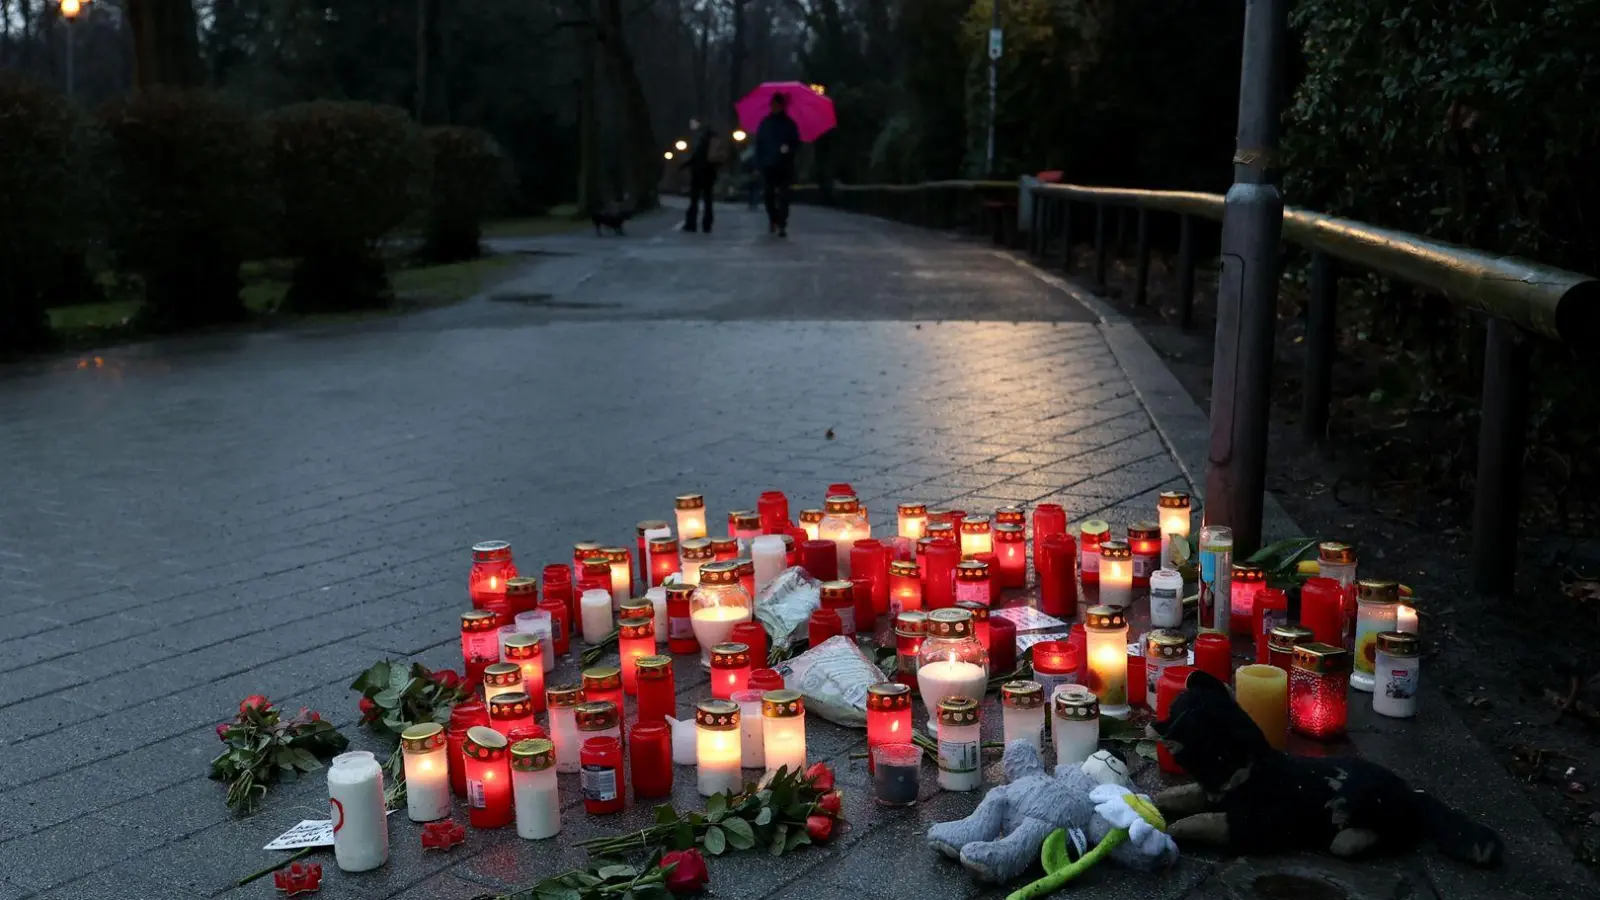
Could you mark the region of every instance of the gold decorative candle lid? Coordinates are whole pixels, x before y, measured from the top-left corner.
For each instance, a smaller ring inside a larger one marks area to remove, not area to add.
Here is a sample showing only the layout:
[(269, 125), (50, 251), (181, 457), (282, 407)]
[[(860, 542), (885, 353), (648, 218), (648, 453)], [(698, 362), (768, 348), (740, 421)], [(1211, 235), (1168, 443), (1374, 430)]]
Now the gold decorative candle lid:
[(965, 610), (971, 614), (974, 623), (986, 622), (990, 617), (990, 608), (984, 604), (974, 601), (958, 601), (955, 608)]
[(427, 752), (447, 746), (443, 725), (436, 722), (426, 722), (410, 726), (403, 731), (401, 737), (402, 749), (407, 752)]
[(1359, 580), (1357, 586), (1357, 593), (1358, 601), (1371, 603), (1394, 604), (1399, 602), (1399, 585), (1393, 581), (1373, 580)]
[(1314, 632), (1309, 628), (1295, 624), (1276, 625), (1268, 634), (1268, 647), (1284, 651), (1292, 651), (1294, 647), (1302, 643), (1311, 643), (1314, 638)]
[(707, 699), (699, 702), (696, 706), (696, 723), (698, 727), (716, 731), (738, 730), (740, 723), (740, 710), (738, 704), (729, 700)]
[(625, 548), (612, 546), (601, 548), (601, 554), (605, 556), (609, 562), (613, 563), (630, 561), (630, 552)]
[(461, 632), (483, 632), (492, 631), (498, 628), (499, 618), (497, 614), (488, 610), (475, 609), (466, 611), (461, 614)]
[(953, 521), (951, 509), (946, 508), (928, 508), (927, 513), (930, 526), (936, 524), (949, 524)]
[(830, 601), (838, 602), (843, 601), (853, 601), (854, 585), (851, 581), (845, 580), (824, 581), (820, 587), (820, 599), (825, 604)]
[(639, 538), (643, 538), (647, 531), (656, 530), (670, 527), (669, 523), (663, 520), (644, 520), (636, 523), (636, 532)]
[(520, 666), (513, 663), (499, 662), (488, 665), (483, 671), (483, 682), (485, 686), (502, 687), (522, 684), (522, 671)]
[(738, 510), (729, 512), (730, 518), (739, 529), (759, 529), (761, 526), (759, 513), (753, 510)]
[(1084, 623), (1086, 629), (1101, 630), (1117, 630), (1127, 627), (1127, 620), (1124, 612), (1121, 608), (1108, 606), (1097, 606), (1089, 609), (1085, 614)]
[(1099, 697), (1084, 686), (1068, 684), (1058, 689), (1053, 698), (1054, 715), (1059, 718), (1084, 721), (1098, 719), (1100, 712)]
[(654, 603), (646, 597), (633, 597), (622, 601), (619, 608), (619, 619), (628, 619), (654, 616)]
[(1001, 543), (1021, 542), (1025, 540), (1025, 526), (1018, 523), (1002, 522), (995, 525), (993, 529), (994, 540)]
[(927, 614), (926, 632), (927, 636), (937, 638), (964, 638), (974, 635), (974, 625), (972, 615), (968, 610), (956, 608), (941, 608)]
[(1104, 520), (1096, 519), (1092, 519), (1084, 522), (1080, 525), (1080, 534), (1084, 536), (1098, 536), (1102, 538), (1110, 533), (1110, 524)]
[(732, 537), (714, 537), (710, 539), (714, 554), (718, 555), (733, 552), (737, 552), (738, 546), (737, 539)]
[(911, 686), (897, 682), (881, 682), (869, 686), (867, 694), (866, 706), (869, 711), (889, 712), (910, 709), (912, 705), (912, 691)]
[(1319, 562), (1341, 565), (1355, 564), (1357, 560), (1356, 552), (1353, 546), (1339, 542), (1324, 542), (1319, 545), (1318, 552)]
[(612, 701), (583, 702), (575, 708), (576, 725), (580, 731), (603, 731), (619, 725), (619, 712), (616, 705)]
[(574, 544), (574, 554), (575, 558), (582, 560), (588, 557), (596, 555), (601, 549), (602, 545), (599, 541), (586, 540), (584, 541), (579, 541)]
[(1247, 582), (1252, 583), (1265, 581), (1265, 571), (1261, 566), (1247, 563), (1237, 563), (1232, 565), (1231, 577), (1234, 582)]
[(1025, 525), (1026, 519), (1026, 509), (1020, 505), (1007, 505), (996, 508), (993, 517), (997, 527), (1002, 524)]
[(483, 761), (492, 761), (506, 756), (507, 746), (506, 738), (494, 729), (484, 726), (474, 726), (469, 728), (462, 746), (463, 753), (470, 758)]
[(988, 516), (977, 515), (964, 518), (961, 523), (960, 530), (963, 534), (982, 534), (989, 533), (991, 521)]
[(1190, 507), (1191, 503), (1190, 495), (1183, 491), (1167, 491), (1160, 494), (1158, 500), (1158, 507), (1169, 509), (1185, 509)]
[(505, 593), (509, 596), (532, 596), (537, 597), (538, 591), (538, 578), (523, 576), (519, 576), (508, 579), (505, 584)]
[(571, 708), (580, 705), (583, 701), (583, 695), (582, 688), (577, 685), (560, 685), (551, 687), (546, 690), (547, 705), (552, 708)]
[(825, 500), (825, 511), (829, 514), (854, 514), (859, 512), (860, 506), (858, 498), (854, 495), (830, 495)]
[(668, 679), (672, 677), (672, 657), (665, 655), (650, 655), (639, 657), (635, 663), (638, 677), (643, 680), (655, 681)]
[(674, 582), (664, 585), (666, 594), (669, 600), (675, 597), (683, 598), (687, 599), (696, 590), (696, 585), (683, 582)]
[(709, 560), (714, 558), (711, 539), (702, 537), (685, 540), (680, 545), (681, 554), (685, 560)]
[(1161, 536), (1159, 523), (1154, 522), (1143, 521), (1130, 524), (1127, 529), (1129, 541), (1140, 540), (1159, 540)]
[(750, 665), (749, 645), (738, 642), (727, 642), (714, 645), (709, 651), (710, 665), (714, 668), (738, 668)]
[(925, 534), (928, 538), (933, 539), (945, 538), (955, 540), (956, 531), (956, 527), (953, 523), (948, 521), (938, 522), (930, 522), (925, 528)]
[(653, 616), (625, 618), (619, 624), (619, 638), (636, 639), (654, 638), (654, 621)]
[(548, 739), (526, 739), (513, 744), (510, 749), (512, 769), (516, 771), (541, 771), (551, 769), (555, 763), (554, 743)]
[(926, 504), (919, 502), (909, 502), (898, 504), (898, 514), (911, 517), (924, 516), (927, 514)]
[(739, 583), (739, 562), (733, 559), (703, 564), (699, 572), (699, 578), (702, 585), (733, 585)]
[(493, 540), (476, 543), (472, 547), (472, 554), (474, 562), (508, 561), (512, 559), (511, 545), (505, 541)]
[(1420, 640), (1417, 634), (1396, 631), (1380, 632), (1376, 638), (1377, 651), (1391, 656), (1402, 657), (1414, 657), (1420, 654)]
[(1325, 674), (1347, 672), (1351, 669), (1350, 654), (1342, 648), (1316, 642), (1295, 645), (1292, 668), (1316, 674)]
[(514, 719), (532, 716), (535, 712), (532, 698), (525, 692), (511, 692), (497, 695), (489, 700), (488, 711), (491, 721), (503, 719)]
[(956, 567), (955, 576), (957, 581), (981, 581), (987, 578), (989, 574), (989, 567), (987, 562), (974, 559), (960, 561)]
[(1146, 655), (1148, 659), (1160, 660), (1164, 662), (1177, 661), (1181, 663), (1186, 660), (1189, 649), (1189, 638), (1182, 632), (1157, 628), (1149, 633), (1146, 644)]
[(731, 561), (737, 565), (736, 571), (741, 576), (754, 576), (754, 566), (753, 559), (746, 557), (742, 557)]
[(1018, 709), (1037, 709), (1044, 707), (1045, 699), (1042, 685), (1036, 681), (1021, 680), (1002, 683), (1000, 695), (1003, 707)]
[(974, 699), (963, 697), (950, 697), (942, 700), (939, 704), (937, 712), (937, 721), (940, 726), (959, 727), (977, 725), (979, 721), (979, 705)]
[(917, 542), (917, 553), (919, 556), (926, 553), (928, 548), (938, 539), (936, 536), (926, 533), (926, 529), (923, 537), (919, 538)]
[(920, 611), (907, 611), (899, 614), (895, 620), (895, 630), (897, 635), (908, 636), (921, 636), (926, 634), (927, 620), (927, 614)]
[(611, 563), (603, 554), (596, 551), (582, 558), (580, 563), (583, 574), (596, 577), (609, 576)]
[(677, 496), (675, 502), (676, 509), (685, 510), (702, 509), (705, 505), (705, 501), (703, 495), (699, 494), (683, 494)]
[(677, 539), (671, 536), (650, 538), (647, 545), (649, 554), (655, 556), (677, 553), (678, 545)]
[(502, 643), (507, 661), (519, 661), (540, 659), (542, 655), (542, 645), (538, 635), (525, 633), (516, 633), (505, 637)]
[(824, 512), (822, 509), (810, 508), (805, 509), (801, 509), (798, 514), (798, 521), (803, 524), (818, 524), (824, 516)]
[(1129, 560), (1132, 556), (1131, 546), (1126, 542), (1114, 540), (1104, 540), (1099, 545), (1099, 552), (1102, 559), (1113, 560)]
[(784, 689), (765, 692), (762, 696), (762, 718), (796, 718), (804, 715), (804, 706), (801, 693), (795, 690)]
[(914, 560), (894, 560), (890, 562), (889, 570), (891, 575), (916, 578), (920, 577), (920, 567)]
[(581, 674), (584, 690), (614, 690), (620, 688), (622, 684), (620, 668), (612, 666), (600, 666), (583, 670)]

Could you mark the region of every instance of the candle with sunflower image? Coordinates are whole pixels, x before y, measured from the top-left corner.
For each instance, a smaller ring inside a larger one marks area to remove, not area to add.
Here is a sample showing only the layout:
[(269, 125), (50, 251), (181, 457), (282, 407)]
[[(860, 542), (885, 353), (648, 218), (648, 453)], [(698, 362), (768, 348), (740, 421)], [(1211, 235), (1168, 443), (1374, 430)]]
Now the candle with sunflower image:
[(1362, 580), (1357, 583), (1357, 614), (1353, 668), (1350, 678), (1350, 687), (1370, 693), (1374, 690), (1379, 633), (1396, 630), (1399, 596), (1399, 587), (1394, 581)]

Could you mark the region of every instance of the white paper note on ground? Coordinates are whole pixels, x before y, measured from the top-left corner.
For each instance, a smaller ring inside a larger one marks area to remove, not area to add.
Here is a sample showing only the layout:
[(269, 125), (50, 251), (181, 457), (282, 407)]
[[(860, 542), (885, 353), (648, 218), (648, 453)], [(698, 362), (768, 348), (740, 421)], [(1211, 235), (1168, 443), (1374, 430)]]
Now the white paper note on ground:
[(991, 610), (990, 617), (1002, 617), (1012, 621), (1019, 635), (1032, 631), (1062, 630), (1067, 628), (1069, 623), (1044, 613), (1030, 606), (1016, 606)]
[(267, 844), (263, 849), (268, 850), (286, 850), (317, 846), (334, 846), (333, 824), (331, 820), (303, 820)]

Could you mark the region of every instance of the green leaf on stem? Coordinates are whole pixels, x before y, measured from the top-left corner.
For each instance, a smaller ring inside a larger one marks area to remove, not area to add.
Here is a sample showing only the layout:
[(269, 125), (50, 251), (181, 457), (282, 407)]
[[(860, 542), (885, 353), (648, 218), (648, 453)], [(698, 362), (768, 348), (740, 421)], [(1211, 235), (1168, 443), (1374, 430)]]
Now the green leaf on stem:
[(695, 845), (694, 828), (687, 822), (680, 821), (672, 830), (672, 849), (682, 850), (691, 849)]
[(718, 793), (708, 800), (706, 814), (707, 820), (713, 823), (719, 822), (726, 814), (728, 803), (727, 795)]
[(721, 855), (727, 848), (726, 836), (722, 828), (715, 826), (710, 826), (704, 836), (704, 844), (706, 851), (713, 855)]
[(770, 807), (763, 806), (757, 814), (755, 821), (755, 825), (760, 826), (765, 826), (771, 823), (773, 817), (773, 813)]
[(746, 850), (754, 846), (755, 840), (754, 830), (747, 820), (736, 818), (731, 818), (722, 823), (722, 830), (726, 832), (726, 838), (729, 845), (738, 850)]
[(620, 879), (631, 880), (637, 877), (637, 872), (633, 867), (625, 865), (608, 865), (598, 869), (598, 877), (606, 882)]
[(656, 824), (661, 825), (672, 824), (678, 822), (678, 816), (676, 810), (670, 805), (664, 804), (656, 807), (654, 812)]
[(787, 824), (780, 823), (775, 829), (770, 849), (771, 856), (781, 856), (785, 850), (789, 829)]
[(373, 702), (384, 709), (393, 709), (399, 706), (401, 701), (399, 693), (392, 688), (381, 690), (372, 697)]
[(785, 851), (791, 851), (799, 847), (811, 844), (811, 840), (808, 834), (803, 830), (795, 830), (789, 834), (785, 846)]

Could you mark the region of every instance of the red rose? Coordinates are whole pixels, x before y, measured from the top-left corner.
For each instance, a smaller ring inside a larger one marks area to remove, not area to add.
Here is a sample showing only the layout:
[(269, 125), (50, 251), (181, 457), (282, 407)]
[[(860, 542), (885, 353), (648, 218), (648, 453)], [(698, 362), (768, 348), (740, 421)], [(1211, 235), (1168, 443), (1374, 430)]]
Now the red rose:
[(379, 715), (379, 706), (369, 697), (363, 696), (360, 700), (358, 704), (359, 709), (362, 714), (362, 722), (375, 721)]
[(454, 671), (449, 669), (446, 669), (433, 672), (432, 679), (441, 686), (447, 688), (453, 688), (459, 685), (462, 679), (461, 675)]
[(216, 732), (220, 740), (226, 741), (227, 737), (227, 731), (232, 727), (232, 723), (225, 722), (223, 723), (219, 723), (216, 727)]
[(241, 703), (239, 707), (240, 714), (245, 714), (253, 710), (264, 714), (272, 708), (270, 702), (265, 696), (257, 694), (252, 694), (245, 698)]
[(805, 779), (813, 789), (823, 792), (831, 791), (835, 783), (835, 774), (825, 763), (819, 762), (810, 766), (805, 773)]
[(823, 843), (829, 840), (834, 824), (834, 820), (828, 816), (822, 815), (811, 815), (806, 818), (806, 832), (813, 842)]
[(832, 817), (840, 817), (842, 809), (842, 793), (838, 791), (832, 791), (822, 796), (815, 806), (818, 811)]
[(695, 849), (667, 852), (660, 861), (660, 865), (664, 870), (669, 868), (664, 877), (665, 885), (673, 894), (696, 894), (702, 892), (709, 881), (709, 872), (704, 859), (699, 851)]

